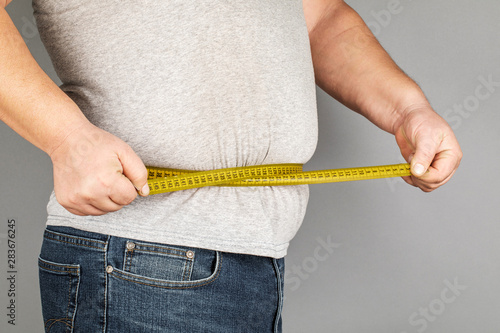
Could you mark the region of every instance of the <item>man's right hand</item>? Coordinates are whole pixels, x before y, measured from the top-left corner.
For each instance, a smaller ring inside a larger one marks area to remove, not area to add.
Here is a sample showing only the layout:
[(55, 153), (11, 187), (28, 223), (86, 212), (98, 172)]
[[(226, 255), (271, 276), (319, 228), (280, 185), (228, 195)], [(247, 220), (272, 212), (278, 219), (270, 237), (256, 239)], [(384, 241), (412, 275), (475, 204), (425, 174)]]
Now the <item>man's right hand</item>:
[(137, 190), (142, 196), (146, 196), (150, 193), (147, 182), (147, 170), (141, 159), (135, 153), (125, 142), (111, 134), (89, 123), (85, 123), (70, 133), (58, 147), (49, 154), (53, 162), (54, 178), (54, 190), (58, 202), (70, 212), (76, 215), (101, 215), (118, 210), (132, 202), (137, 197)]

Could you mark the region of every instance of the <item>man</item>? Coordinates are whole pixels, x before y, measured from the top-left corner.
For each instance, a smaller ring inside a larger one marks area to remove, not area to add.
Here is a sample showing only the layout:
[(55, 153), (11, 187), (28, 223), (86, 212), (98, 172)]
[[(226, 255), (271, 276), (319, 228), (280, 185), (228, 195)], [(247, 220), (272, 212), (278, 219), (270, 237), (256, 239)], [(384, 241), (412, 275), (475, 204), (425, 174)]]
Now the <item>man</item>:
[(288, 243), (302, 222), (308, 198), (308, 186), (283, 186), (255, 188), (208, 187), (148, 197), (146, 165), (198, 170), (276, 163), (305, 163), (312, 156), (316, 142), (315, 84), (395, 137), (404, 158), (411, 163), (412, 176), (404, 180), (428, 193), (447, 182), (460, 164), (461, 152), (451, 128), (432, 109), (419, 87), (397, 67), (355, 12), (341, 0), (219, 1), (105, 1), (81, 3), (75, 0), (33, 1), (34, 13), (41, 36), (63, 85), (59, 88), (42, 72), (3, 9), (10, 1), (0, 0), (0, 78), (5, 84), (0, 85), (0, 117), (8, 125), (51, 157), (54, 168), (54, 193), (48, 205), (48, 221), (39, 263), (43, 312), (47, 332), (70, 329), (76, 332), (280, 332), (284, 260)]

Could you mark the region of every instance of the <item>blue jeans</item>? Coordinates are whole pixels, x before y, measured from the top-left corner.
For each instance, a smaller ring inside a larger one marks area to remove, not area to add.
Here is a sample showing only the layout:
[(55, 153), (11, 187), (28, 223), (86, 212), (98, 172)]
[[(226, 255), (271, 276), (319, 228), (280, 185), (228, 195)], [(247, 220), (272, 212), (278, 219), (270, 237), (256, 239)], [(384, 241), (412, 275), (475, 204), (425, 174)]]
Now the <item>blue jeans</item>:
[(200, 332), (234, 333), (239, 332), (281, 332), (281, 314), (283, 295), (284, 258), (278, 259), (145, 242), (83, 231), (67, 227), (48, 226), (45, 232), (39, 262), (39, 276), (45, 332), (75, 332), (92, 333), (101, 332), (122, 333), (185, 332), (189, 333)]

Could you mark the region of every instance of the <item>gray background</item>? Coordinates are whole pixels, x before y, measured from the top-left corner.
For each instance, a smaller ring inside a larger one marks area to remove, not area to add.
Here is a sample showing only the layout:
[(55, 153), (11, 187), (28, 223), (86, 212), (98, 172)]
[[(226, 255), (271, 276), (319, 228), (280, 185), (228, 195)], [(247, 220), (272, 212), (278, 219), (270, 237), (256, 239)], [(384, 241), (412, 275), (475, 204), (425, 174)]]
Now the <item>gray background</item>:
[[(311, 186), (311, 197), (307, 215), (302, 228), (292, 242), (287, 259), (287, 276), (284, 324), (284, 332), (432, 332), (500, 332), (500, 253), (499, 198), (497, 194), (500, 156), (499, 119), (500, 87), (484, 87), (480, 77), (500, 83), (500, 39), (500, 4), (497, 0), (467, 1), (360, 0), (347, 2), (357, 10), (400, 66), (419, 83), (437, 111), (447, 119), (453, 127), (464, 151), (462, 165), (450, 184), (428, 195), (397, 179)], [(36, 263), (46, 216), (45, 206), (52, 188), (51, 159), (0, 122), (0, 284), (1, 332), (43, 332), (39, 301)], [(320, 136), (316, 154), (306, 166), (307, 170), (397, 163), (402, 162), (394, 138), (347, 109), (318, 89)], [(17, 222), (17, 247), (18, 273), (17, 324), (14, 328), (7, 324), (6, 309), (8, 298), (6, 294), (7, 218), (15, 218)], [(58, 82), (35, 29), (30, 0), (16, 0), (7, 8), (39, 64)], [(476, 97), (477, 89), (486, 96)]]

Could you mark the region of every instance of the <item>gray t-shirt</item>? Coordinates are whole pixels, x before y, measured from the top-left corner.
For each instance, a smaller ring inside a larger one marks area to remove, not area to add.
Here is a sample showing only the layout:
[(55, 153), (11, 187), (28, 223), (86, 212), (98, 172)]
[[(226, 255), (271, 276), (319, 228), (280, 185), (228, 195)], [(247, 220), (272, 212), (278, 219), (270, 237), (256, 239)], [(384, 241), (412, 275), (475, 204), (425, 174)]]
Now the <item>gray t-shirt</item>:
[[(306, 163), (314, 153), (317, 140), (317, 122), (315, 84), (308, 36), (301, 0), (176, 0), (164, 1), (142, 0), (111, 0), (93, 1), (67, 0), (33, 0), (34, 13), (41, 37), (62, 83), (61, 87), (77, 104), (92, 123), (126, 141), (146, 165), (197, 170), (279, 163)], [(282, 258), (303, 220), (308, 200), (308, 186), (277, 186), (273, 187), (210, 187), (137, 198), (133, 203), (116, 212), (100, 216), (79, 217), (67, 212), (52, 195), (48, 207), (48, 224), (70, 226), (90, 231), (147, 241)]]

